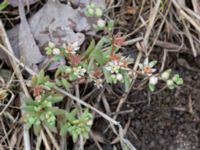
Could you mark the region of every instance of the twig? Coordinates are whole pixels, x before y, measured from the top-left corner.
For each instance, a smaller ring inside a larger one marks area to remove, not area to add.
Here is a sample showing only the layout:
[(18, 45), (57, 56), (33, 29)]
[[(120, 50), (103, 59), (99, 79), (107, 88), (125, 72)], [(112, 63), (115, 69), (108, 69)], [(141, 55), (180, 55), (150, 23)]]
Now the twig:
[(39, 150), (40, 150), (40, 148), (42, 141), (42, 136), (40, 131), (39, 137), (38, 135), (36, 142), (37, 140), (36, 144), (36, 148), (34, 149)]
[(149, 17), (150, 21), (149, 24), (147, 28), (147, 30), (144, 37), (144, 43), (143, 41), (144, 46), (143, 44), (144, 48), (143, 46), (145, 54), (148, 55), (147, 51), (148, 43), (150, 35), (151, 32), (156, 19), (156, 16), (158, 12), (160, 7), (160, 2), (162, 1), (158, 0), (157, 1), (157, 2), (154, 8), (151, 9), (150, 18)]
[(143, 40), (143, 37), (138, 37), (133, 39), (132, 39), (124, 42), (123, 46), (133, 45), (133, 44), (142, 40)]
[(188, 27), (185, 21), (183, 19), (183, 24), (185, 28), (186, 33), (191, 46), (194, 57), (197, 57), (197, 52), (195, 48), (193, 40), (190, 32), (189, 31)]
[(183, 17), (189, 22), (200, 32), (200, 27), (189, 15), (185, 13), (186, 12), (182, 10), (180, 6), (179, 6), (175, 0), (172, 0), (172, 1), (174, 5), (177, 9), (179, 12), (180, 10), (180, 13), (182, 16)]
[(161, 14), (163, 17), (162, 22), (160, 24), (156, 37), (155, 37), (152, 45), (151, 46), (151, 47), (148, 52), (148, 57), (152, 51), (157, 40), (159, 36), (164, 24), (166, 20), (166, 18), (168, 14), (171, 7), (171, 2), (170, 0), (169, 5), (165, 14), (164, 15), (164, 16)]
[[(125, 126), (123, 130), (123, 131), (124, 136), (127, 132), (129, 127), (130, 127), (131, 119), (129, 117), (128, 121)], [(120, 141), (119, 137), (116, 137), (111, 143), (111, 144), (115, 144), (119, 142)]]
[[(122, 115), (132, 113), (134, 112), (133, 109), (129, 109), (131, 110), (126, 110), (117, 112), (107, 113), (108, 116), (118, 115)], [(99, 118), (102, 117), (98, 115), (96, 116), (95, 117), (95, 118)], [(145, 100), (145, 102), (146, 102), (146, 101)]]
[(51, 150), (51, 147), (50, 149), (49, 144), (47, 140), (43, 130), (39, 131), (42, 133), (40, 133), (43, 140), (45, 146), (47, 150)]
[(57, 142), (53, 136), (51, 132), (48, 127), (47, 128), (44, 124), (44, 128), (45, 130), (49, 136), (52, 142), (52, 143), (56, 149), (56, 150), (60, 150), (60, 148)]

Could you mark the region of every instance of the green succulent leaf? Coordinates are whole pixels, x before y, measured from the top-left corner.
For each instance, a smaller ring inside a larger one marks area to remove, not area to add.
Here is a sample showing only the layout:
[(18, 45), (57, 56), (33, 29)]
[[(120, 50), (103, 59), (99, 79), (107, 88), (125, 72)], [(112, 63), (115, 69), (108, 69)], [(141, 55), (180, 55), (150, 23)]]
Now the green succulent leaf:
[(62, 136), (66, 135), (70, 126), (70, 124), (65, 124), (61, 126), (60, 135)]
[(9, 1), (5, 0), (4, 1), (0, 3), (0, 11), (4, 9), (8, 6), (8, 2)]
[(95, 41), (93, 39), (90, 43), (90, 44), (85, 52), (84, 51), (82, 58), (83, 56), (83, 60), (84, 59), (90, 56), (90, 55), (94, 49), (95, 47)]
[(66, 79), (62, 78), (61, 79), (62, 85), (64, 86), (66, 90), (68, 90), (70, 86), (70, 84)]
[(128, 92), (130, 87), (131, 81), (127, 71), (123, 71), (122, 73), (123, 75), (125, 87), (125, 92)]
[(110, 31), (112, 31), (114, 27), (114, 20), (109, 20), (107, 24), (107, 29)]
[(153, 92), (155, 91), (155, 85), (149, 83), (148, 86), (150, 91)]

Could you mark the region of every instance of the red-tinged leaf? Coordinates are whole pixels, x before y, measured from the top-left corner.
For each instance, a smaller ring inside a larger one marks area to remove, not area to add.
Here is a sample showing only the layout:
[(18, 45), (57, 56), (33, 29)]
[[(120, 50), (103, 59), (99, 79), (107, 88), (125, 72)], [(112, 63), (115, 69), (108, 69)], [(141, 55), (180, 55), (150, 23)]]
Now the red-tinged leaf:
[(72, 66), (76, 66), (76, 65), (80, 64), (81, 60), (81, 57), (78, 55), (71, 55), (69, 59), (70, 62), (69, 62)]

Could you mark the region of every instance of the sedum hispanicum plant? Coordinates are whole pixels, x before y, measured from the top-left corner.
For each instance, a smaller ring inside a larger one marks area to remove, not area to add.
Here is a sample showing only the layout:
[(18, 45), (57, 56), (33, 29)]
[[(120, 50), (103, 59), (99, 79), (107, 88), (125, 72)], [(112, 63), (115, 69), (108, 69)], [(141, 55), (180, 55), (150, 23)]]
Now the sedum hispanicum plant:
[(29, 99), (26, 101), (26, 105), (24, 108), (24, 109), (26, 112), (25, 118), (24, 119), (28, 126), (29, 127), (33, 126), (34, 132), (37, 136), (39, 134), (41, 129), (42, 125), (45, 125), (51, 129), (51, 131), (57, 132), (56, 131), (56, 126), (55, 128), (56, 122), (56, 114), (57, 116), (60, 112), (57, 107), (53, 106), (56, 103), (62, 100), (62, 96), (54, 94), (44, 94), (37, 96), (36, 99)]
[(149, 61), (148, 57), (144, 59), (144, 62), (139, 64), (139, 69), (134, 72), (130, 66), (134, 65), (134, 59), (123, 55), (119, 50), (124, 44), (125, 40), (122, 36), (116, 35), (112, 35), (112, 32), (114, 23), (112, 20), (106, 21), (102, 19), (103, 14), (103, 10), (91, 3), (86, 8), (85, 14), (89, 17), (94, 17), (98, 18), (94, 27), (99, 30), (105, 30), (108, 34), (100, 38), (99, 41), (92, 40), (86, 50), (82, 53), (79, 52), (80, 47), (77, 41), (70, 43), (58, 43), (49, 42), (47, 47), (45, 49), (47, 56), (51, 58), (53, 62), (58, 61), (62, 58), (65, 58), (66, 64), (58, 67), (55, 71), (54, 75), (51, 78), (45, 74), (45, 70), (41, 70), (38, 74), (32, 77), (32, 83), (31, 87), (33, 98), (28, 99), (24, 108), (25, 111), (24, 120), (28, 127), (33, 127), (35, 133), (37, 136), (44, 125), (48, 127), (51, 131), (56, 132), (59, 130), (61, 136), (69, 134), (75, 143), (80, 135), (86, 139), (87, 139), (92, 125), (93, 116), (87, 109), (82, 111), (83, 113), (76, 109), (69, 111), (67, 111), (58, 107), (60, 102), (62, 101), (64, 97), (58, 94), (54, 89), (55, 86), (69, 90), (77, 84), (91, 84), (98, 88), (104, 87), (104, 83), (112, 85), (119, 84), (123, 86), (125, 93), (129, 91), (134, 73), (138, 73), (138, 76), (141, 76), (148, 80), (148, 86), (150, 91), (154, 92), (159, 81), (164, 82), (169, 89), (173, 89), (183, 84), (183, 80), (179, 74), (173, 74), (171, 69), (166, 70), (161, 73), (156, 72), (157, 68), (156, 67), (157, 61)]
[(93, 118), (91, 114), (88, 110), (85, 110), (81, 116), (76, 115), (78, 114), (77, 109), (75, 109), (70, 112), (71, 113), (66, 113), (60, 123), (60, 129), (61, 127), (60, 133), (62, 136), (68, 133), (72, 136), (73, 141), (76, 142), (80, 134), (83, 138), (87, 139), (89, 136), (88, 134), (90, 130), (92, 123), (92, 118)]
[(173, 89), (183, 84), (183, 80), (180, 76), (179, 74), (172, 75), (172, 70), (170, 69), (166, 70), (163, 72), (159, 74), (160, 73), (156, 73), (156, 68), (154, 68), (157, 63), (157, 61), (151, 61), (150, 63), (148, 58), (146, 58), (142, 64), (139, 64), (139, 66), (141, 73), (149, 78), (149, 82), (148, 85), (151, 92), (155, 91), (156, 85), (157, 84), (159, 80), (163, 82), (165, 82), (167, 88), (168, 87), (169, 89)]
[[(78, 110), (75, 109), (71, 111), (67, 112), (65, 110), (55, 106), (55, 104), (60, 102), (65, 98), (61, 95), (60, 95), (53, 89), (56, 85), (56, 80), (52, 80), (47, 76), (45, 74), (43, 70), (42, 70), (38, 73), (39, 74), (32, 77), (32, 91), (34, 99), (30, 98), (26, 98), (26, 103), (24, 107), (25, 114), (23, 117), (24, 122), (26, 123), (28, 128), (33, 127), (33, 131), (37, 136), (39, 134), (43, 126), (47, 126), (51, 131), (57, 133), (57, 124), (59, 124), (60, 132), (61, 136), (62, 135), (69, 133), (72, 137), (74, 142), (77, 142), (76, 141), (80, 135), (85, 138), (87, 139), (92, 123), (92, 117), (91, 113), (87, 110), (85, 110), (83, 114), (79, 115), (78, 114)], [(59, 118), (63, 118), (60, 121)]]
[(105, 29), (109, 31), (112, 31), (114, 25), (114, 21), (112, 20), (104, 21), (106, 20), (102, 19), (103, 14), (103, 10), (99, 7), (98, 7), (93, 3), (91, 3), (86, 6), (85, 15), (88, 17), (93, 17), (93, 18), (95, 17), (96, 18), (96, 22), (93, 24), (93, 28), (97, 30), (105, 30)]

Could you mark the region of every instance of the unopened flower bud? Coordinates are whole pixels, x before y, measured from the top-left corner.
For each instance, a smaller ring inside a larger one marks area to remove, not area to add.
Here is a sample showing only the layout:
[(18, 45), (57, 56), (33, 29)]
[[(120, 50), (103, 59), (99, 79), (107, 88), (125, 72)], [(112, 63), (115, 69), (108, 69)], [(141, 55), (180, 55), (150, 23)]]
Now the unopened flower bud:
[(164, 80), (168, 80), (170, 76), (171, 70), (168, 70), (166, 71), (161, 74), (161, 79)]
[(173, 80), (167, 80), (167, 86), (172, 89), (174, 87), (174, 83)]
[(124, 77), (120, 74), (116, 74), (118, 75), (116, 77), (118, 81), (121, 81), (123, 78)]
[(94, 14), (94, 10), (92, 8), (88, 8), (87, 11), (87, 15), (89, 16), (93, 16)]
[(97, 26), (100, 28), (104, 28), (106, 23), (104, 20), (100, 19), (97, 21)]
[(54, 56), (55, 55), (60, 55), (60, 50), (58, 48), (54, 48), (52, 52)]
[(103, 13), (102, 9), (98, 8), (97, 7), (95, 13), (97, 17), (101, 17)]
[(149, 82), (150, 84), (155, 85), (158, 83), (158, 78), (154, 76), (152, 76), (151, 78), (150, 76)]
[(52, 42), (49, 42), (48, 45), (50, 48), (54, 48), (55, 46), (56, 45)]

